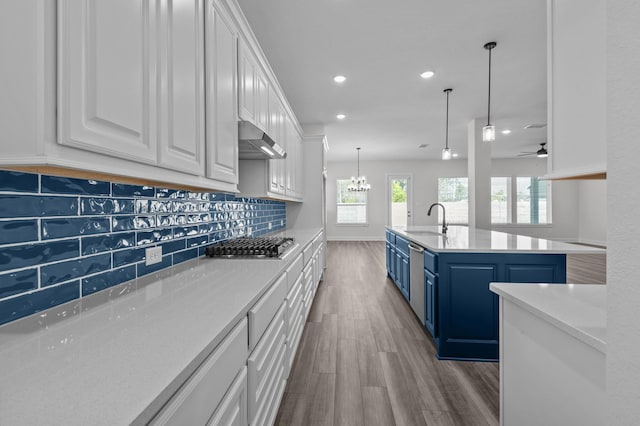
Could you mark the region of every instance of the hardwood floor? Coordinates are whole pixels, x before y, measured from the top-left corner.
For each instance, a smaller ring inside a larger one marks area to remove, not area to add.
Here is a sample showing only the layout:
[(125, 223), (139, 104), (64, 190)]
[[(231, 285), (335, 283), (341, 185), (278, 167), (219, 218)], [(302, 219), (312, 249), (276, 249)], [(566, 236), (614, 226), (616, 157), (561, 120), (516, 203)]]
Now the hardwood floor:
[(606, 284), (606, 254), (569, 254), (567, 257), (567, 283), (573, 283)]
[(384, 242), (329, 242), (327, 249), (327, 268), (309, 315), (276, 421), (276, 425), (347, 425), (351, 426), (432, 425), (497, 425), (499, 421), (499, 365), (495, 363), (440, 361), (435, 358), (435, 348), (430, 337), (421, 325), (391, 280), (386, 277)]

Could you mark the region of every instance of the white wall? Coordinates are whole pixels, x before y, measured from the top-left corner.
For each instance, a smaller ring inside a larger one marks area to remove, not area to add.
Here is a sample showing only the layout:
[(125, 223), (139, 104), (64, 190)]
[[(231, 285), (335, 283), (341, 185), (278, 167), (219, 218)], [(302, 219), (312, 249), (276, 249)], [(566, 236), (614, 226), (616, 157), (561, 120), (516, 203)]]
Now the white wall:
[(606, 245), (607, 219), (607, 207), (606, 203), (607, 197), (607, 180), (596, 180), (592, 181), (586, 180), (579, 182), (578, 186), (579, 210), (579, 240), (582, 242), (602, 245)]
[(606, 358), (607, 420), (610, 425), (636, 425), (640, 416), (640, 320), (640, 286), (637, 281), (640, 276), (640, 228), (638, 224), (640, 209), (640, 193), (637, 186), (640, 181), (640, 113), (640, 25), (640, 3), (636, 0), (607, 0), (607, 55), (606, 59), (607, 75), (607, 198), (608, 214), (607, 303), (607, 351)]
[[(436, 218), (427, 216), (428, 205), (437, 201), (437, 181), (439, 177), (467, 177), (467, 160), (453, 160), (449, 161), (431, 160), (428, 161), (390, 161), (360, 162), (361, 174), (366, 175), (372, 188), (369, 192), (369, 214), (367, 226), (354, 226), (336, 225), (336, 179), (347, 179), (355, 173), (356, 167), (355, 162), (331, 162), (327, 164), (328, 175), (327, 184), (327, 238), (337, 240), (384, 240), (384, 228), (387, 223), (388, 208), (387, 203), (387, 174), (413, 174), (413, 211), (414, 225), (436, 225)], [(539, 237), (576, 241), (579, 237), (578, 202), (578, 183), (574, 181), (559, 181), (553, 183), (552, 196), (552, 225), (548, 226), (505, 225), (494, 228), (501, 230)], [(546, 161), (532, 157), (531, 159), (496, 159), (492, 161), (492, 176), (543, 176), (546, 172)]]
[(448, 162), (438, 161), (411, 161), (365, 162), (361, 160), (360, 165), (361, 174), (366, 176), (372, 188), (368, 194), (368, 226), (352, 226), (336, 225), (337, 179), (348, 179), (356, 173), (356, 162), (328, 162), (327, 167), (327, 238), (343, 240), (384, 240), (384, 228), (387, 223), (388, 208), (387, 203), (387, 174), (413, 174), (413, 213), (414, 225), (436, 225), (436, 218), (427, 216), (427, 210), (430, 204), (437, 201), (437, 177), (463, 177), (467, 175), (466, 161), (460, 160), (452, 160)]

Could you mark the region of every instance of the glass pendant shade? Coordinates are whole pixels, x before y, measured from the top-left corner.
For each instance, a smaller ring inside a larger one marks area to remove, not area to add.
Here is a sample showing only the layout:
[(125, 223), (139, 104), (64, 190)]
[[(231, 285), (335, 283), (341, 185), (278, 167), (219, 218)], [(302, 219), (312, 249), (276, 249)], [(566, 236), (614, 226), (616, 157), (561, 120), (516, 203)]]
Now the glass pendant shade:
[(449, 148), (443, 148), (442, 151), (442, 160), (450, 160), (452, 157), (451, 149)]
[(486, 142), (490, 142), (495, 141), (495, 126), (491, 125), (487, 125), (483, 127), (483, 141)]

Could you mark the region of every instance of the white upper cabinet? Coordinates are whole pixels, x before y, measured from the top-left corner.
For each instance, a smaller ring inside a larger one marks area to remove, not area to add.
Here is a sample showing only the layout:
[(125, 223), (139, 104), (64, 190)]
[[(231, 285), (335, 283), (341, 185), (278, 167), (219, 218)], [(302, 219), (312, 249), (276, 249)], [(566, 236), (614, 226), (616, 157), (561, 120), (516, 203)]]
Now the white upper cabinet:
[(246, 121), (255, 122), (255, 91), (256, 69), (256, 63), (243, 38), (239, 38), (238, 45), (238, 80), (239, 84), (238, 101), (238, 114), (240, 119)]
[(238, 78), (239, 82), (238, 101), (238, 113), (240, 120), (251, 122), (256, 126), (267, 133), (270, 125), (269, 108), (269, 81), (259, 65), (258, 61), (243, 38), (240, 38), (238, 45)]
[[(226, 192), (238, 192), (240, 170), (238, 155), (238, 119), (250, 121), (284, 147), (289, 137), (283, 123), (286, 117), (295, 118), (260, 47), (235, 0), (1, 0), (0, 5), (0, 80), (6, 83), (0, 101), (0, 128), (4, 134), (0, 166), (17, 167), (46, 166), (95, 173), (97, 178), (117, 181), (119, 177), (180, 187), (186, 186)], [(285, 173), (296, 168), (280, 160), (273, 167), (274, 189), (270, 192), (267, 162), (255, 172), (261, 175), (260, 190), (252, 195), (287, 199), (287, 184)]]
[(545, 177), (554, 178), (574, 177), (606, 173), (606, 133), (605, 129), (606, 113), (606, 76), (605, 71), (606, 13), (605, 0), (547, 0), (548, 12), (548, 112), (549, 174)]
[(119, 157), (154, 164), (157, 160), (157, 106), (159, 95), (156, 69), (157, 57), (157, 48), (154, 34), (156, 30), (158, 13), (156, 2), (134, 2), (127, 0), (96, 1), (60, 0), (58, 4), (59, 89), (58, 94), (59, 113), (58, 118), (59, 144)]
[(238, 121), (236, 113), (237, 109), (237, 35), (229, 17), (218, 3), (212, 0), (208, 0), (206, 14), (206, 95), (207, 159), (207, 177), (234, 184), (238, 183)]
[(160, 110), (158, 126), (159, 130), (159, 162), (161, 166), (200, 176), (204, 174), (205, 153), (205, 124), (204, 79), (204, 37), (203, 0), (165, 0), (161, 5), (160, 21), (157, 44), (159, 49), (159, 74), (161, 91), (159, 100)]
[(256, 69), (255, 80), (255, 94), (254, 92), (255, 100), (254, 104), (255, 106), (255, 125), (264, 131), (267, 130), (269, 122), (269, 83), (265, 75), (258, 69)]

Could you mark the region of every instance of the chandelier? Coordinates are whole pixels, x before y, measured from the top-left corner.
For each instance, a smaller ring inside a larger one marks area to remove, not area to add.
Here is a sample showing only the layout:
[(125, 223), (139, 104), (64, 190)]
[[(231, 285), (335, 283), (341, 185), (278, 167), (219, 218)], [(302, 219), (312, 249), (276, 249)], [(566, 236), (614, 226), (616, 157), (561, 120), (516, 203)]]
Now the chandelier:
[(362, 192), (363, 191), (370, 191), (370, 185), (366, 181), (366, 176), (360, 176), (359, 165), (359, 157), (360, 147), (357, 148), (357, 177), (352, 175), (351, 180), (351, 184), (348, 185), (347, 189), (350, 191)]

